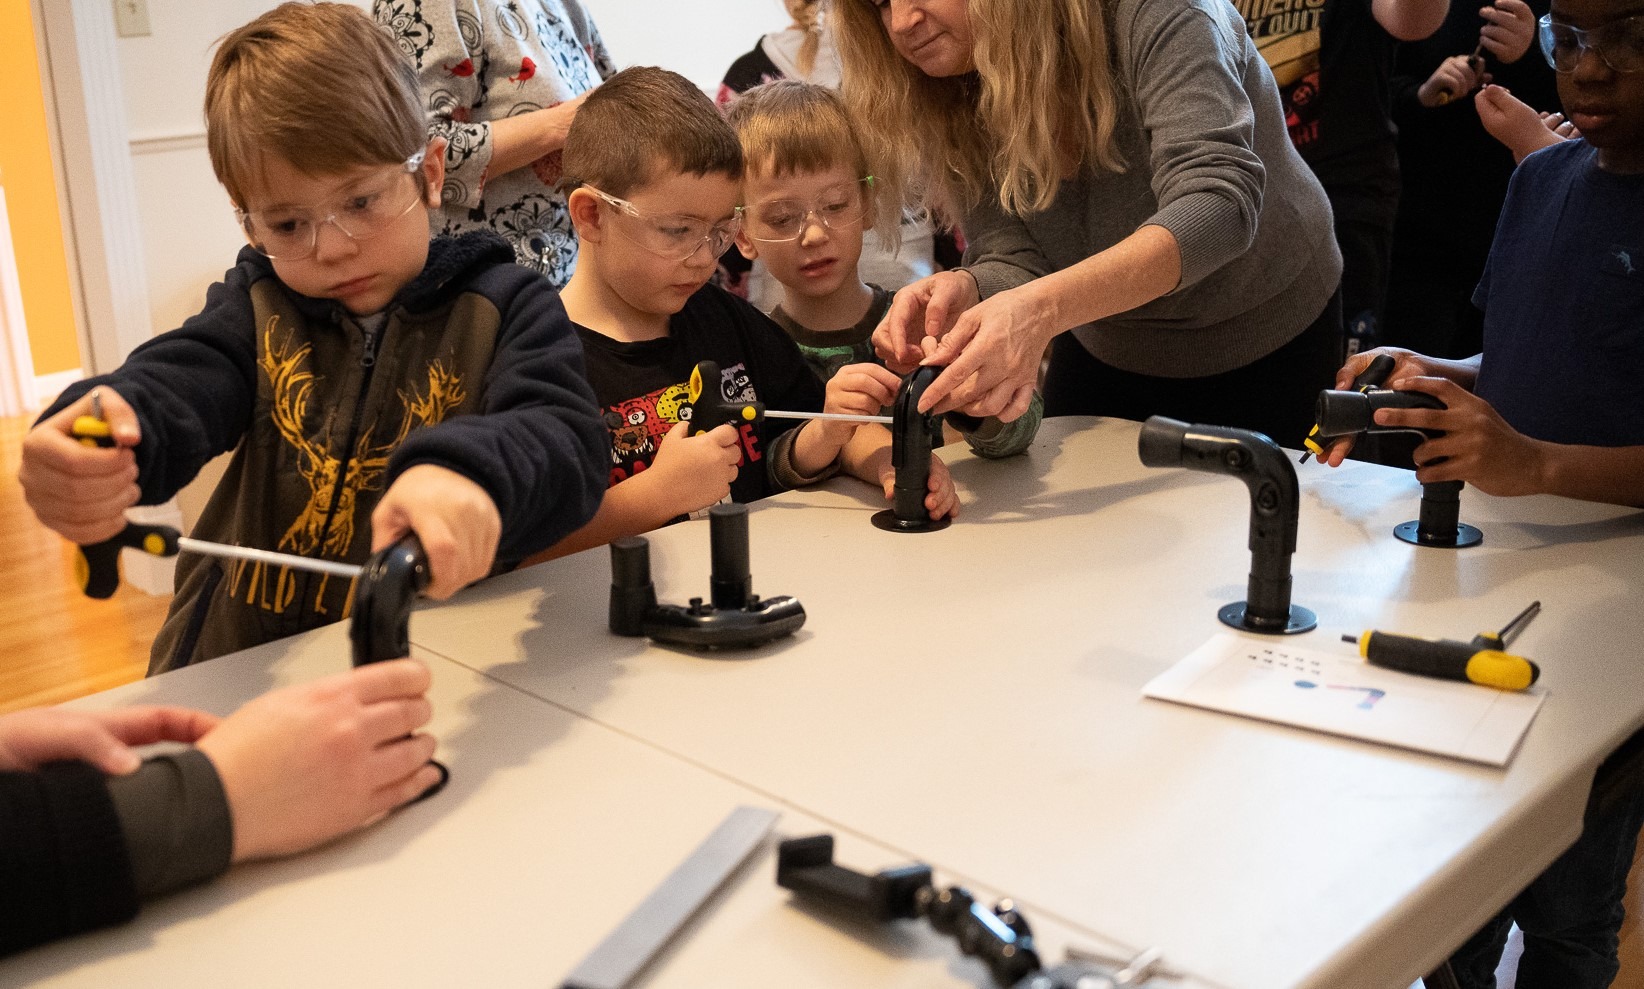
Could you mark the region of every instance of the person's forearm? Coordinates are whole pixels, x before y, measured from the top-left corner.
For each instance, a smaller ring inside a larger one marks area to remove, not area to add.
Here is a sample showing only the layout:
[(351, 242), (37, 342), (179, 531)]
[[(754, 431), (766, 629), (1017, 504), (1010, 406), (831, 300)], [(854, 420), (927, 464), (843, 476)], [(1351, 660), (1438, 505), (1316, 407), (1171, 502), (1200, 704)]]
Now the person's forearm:
[(1077, 326), (1137, 308), (1174, 290), (1181, 280), (1181, 253), (1174, 234), (1159, 225), (1145, 225), (1113, 246), (1074, 265), (1032, 281), (1011, 291), (1027, 293), (1033, 304), (1047, 313), (1041, 332), (1046, 345), (1055, 335)]
[(1423, 357), (1439, 376), (1450, 379), (1469, 391), (1475, 390), (1482, 354), (1458, 360)]
[(1558, 444), (1538, 440), (1541, 484), (1546, 493), (1583, 500), (1644, 508), (1644, 446), (1604, 447)]
[(1421, 40), (1435, 33), (1443, 23), (1448, 10), (1448, 0), (1372, 0), (1372, 12), (1375, 19), (1386, 32), (1401, 41), (1410, 42)]
[(891, 464), (892, 437), (889, 430), (878, 424), (866, 424), (859, 428), (838, 454), (842, 472), (877, 487), (882, 485), (882, 476)]
[(820, 420), (812, 420), (804, 423), (794, 437), (791, 456), (791, 465), (795, 472), (804, 477), (814, 477), (823, 473), (840, 457), (841, 451), (854, 437), (855, 432), (860, 432), (860, 427), (842, 441), (837, 437), (838, 429), (835, 424)]
[(535, 564), (606, 544), (616, 539), (648, 532), (665, 524), (688, 509), (679, 509), (664, 497), (659, 497), (643, 472), (611, 487), (607, 490), (593, 519), (558, 543), (524, 561), (522, 566)]
[(579, 99), (547, 108), (490, 121), (492, 152), (487, 174), (492, 178), (513, 171), (563, 148)]

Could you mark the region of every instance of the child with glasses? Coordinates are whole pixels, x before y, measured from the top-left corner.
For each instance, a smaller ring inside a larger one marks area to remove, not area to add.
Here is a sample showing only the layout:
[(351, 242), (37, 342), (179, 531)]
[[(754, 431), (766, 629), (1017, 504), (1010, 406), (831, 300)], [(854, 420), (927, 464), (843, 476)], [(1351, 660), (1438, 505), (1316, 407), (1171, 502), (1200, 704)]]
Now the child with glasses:
[[(108, 539), (124, 527), (124, 508), (168, 500), (218, 453), (235, 454), (193, 533), (197, 538), (356, 564), (410, 530), (418, 534), (429, 557), (432, 597), (441, 598), (562, 538), (592, 516), (603, 488), (604, 433), (565, 312), (542, 277), (516, 265), (508, 244), (489, 231), (429, 241), (428, 212), (440, 203), (443, 140), (430, 141), (414, 70), (385, 33), (352, 4), (289, 4), (269, 12), (223, 39), (210, 68), (205, 106), (210, 157), (250, 242), (196, 317), (134, 351), (123, 367), (67, 389), (24, 441), (21, 477), (29, 503), (44, 523), (81, 545)], [(151, 674), (210, 658), (348, 617), (351, 582), (321, 574), (185, 554), (177, 564), (177, 596), (152, 650)], [(75, 418), (92, 412), (101, 407), (117, 446), (86, 448), (69, 435)]]
[[(1389, 387), (1432, 394), (1446, 409), (1379, 411), (1378, 423), (1444, 431), (1415, 450), (1420, 482), (1461, 480), (1493, 495), (1551, 494), (1636, 507), (1644, 506), (1644, 236), (1644, 0), (1555, 0), (1540, 32), (1543, 52), (1556, 72), (1560, 101), (1582, 136), (1530, 154), (1514, 174), (1475, 304), (1484, 310), (1484, 350), (1465, 361), (1444, 361), (1398, 349), (1354, 357), (1338, 374), (1337, 387), (1346, 387), (1377, 353), (1389, 352), (1397, 359)], [(1609, 986), (1618, 969), (1617, 944), (1626, 879), (1644, 814), (1644, 785), (1625, 757), (1614, 757), (1596, 773), (1581, 837), (1451, 960), (1465, 989), (1489, 987), (1512, 921), (1525, 932), (1516, 985), (1522, 989), (1597, 989)], [(1643, 737), (1622, 745), (1636, 757)], [(1329, 463), (1339, 465), (1343, 449), (1330, 450)], [(1619, 650), (1617, 662), (1636, 658)]]
[[(880, 403), (819, 381), (781, 330), (744, 301), (708, 283), (720, 254), (732, 242), (740, 222), (737, 205), (743, 159), (735, 134), (706, 95), (683, 77), (663, 69), (639, 67), (621, 71), (588, 96), (571, 128), (564, 155), (566, 182), (576, 185), (567, 202), (580, 242), (579, 264), (562, 296), (584, 345), (587, 372), (609, 427), (609, 489), (594, 521), (550, 552), (557, 556), (658, 527), (729, 497), (743, 503), (801, 485), (813, 484), (840, 470), (890, 490), (894, 480), (889, 451), (859, 435), (857, 422), (777, 419), (723, 426), (690, 436), (684, 407), (692, 370), (702, 360), (717, 363), (722, 380), (704, 383), (730, 401), (760, 401), (770, 410), (875, 414)], [(928, 507), (934, 519), (957, 513), (957, 500), (945, 469), (934, 462)]]
[[(817, 376), (887, 407), (894, 399), (901, 378), (876, 355), (871, 336), (890, 306), (893, 293), (863, 280), (858, 271), (866, 231), (879, 215), (897, 216), (899, 211), (876, 212), (869, 166), (841, 99), (830, 89), (793, 80), (777, 80), (749, 90), (728, 106), (727, 115), (740, 140), (744, 156), (743, 223), (736, 242), (744, 257), (761, 260), (783, 289), (782, 300), (769, 315), (792, 337)], [(1024, 451), (1031, 442), (1042, 418), (1043, 401), (1036, 390), (1026, 413), (1008, 424), (990, 416), (975, 430), (960, 434), (983, 457), (1004, 457)]]

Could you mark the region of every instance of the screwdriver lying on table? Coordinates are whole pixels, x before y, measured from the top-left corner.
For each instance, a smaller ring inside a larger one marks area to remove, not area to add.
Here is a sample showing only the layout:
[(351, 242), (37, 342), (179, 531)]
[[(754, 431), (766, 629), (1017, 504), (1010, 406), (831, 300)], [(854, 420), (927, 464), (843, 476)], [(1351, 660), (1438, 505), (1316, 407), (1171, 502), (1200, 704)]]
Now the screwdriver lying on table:
[(1432, 640), (1377, 631), (1367, 631), (1357, 638), (1344, 634), (1343, 641), (1357, 644), (1362, 657), (1374, 665), (1418, 675), (1469, 682), (1505, 690), (1523, 690), (1538, 680), (1540, 668), (1529, 659), (1504, 652), (1509, 644), (1540, 611), (1542, 605), (1536, 600), (1498, 632), (1482, 632), (1466, 643), (1453, 640)]

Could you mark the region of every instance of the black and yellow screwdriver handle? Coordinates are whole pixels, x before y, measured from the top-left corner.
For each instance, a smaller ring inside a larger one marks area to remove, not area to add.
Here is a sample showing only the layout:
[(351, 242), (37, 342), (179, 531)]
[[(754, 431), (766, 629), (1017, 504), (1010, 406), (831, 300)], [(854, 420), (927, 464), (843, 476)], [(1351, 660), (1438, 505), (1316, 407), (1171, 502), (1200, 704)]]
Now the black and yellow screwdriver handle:
[[(178, 552), (179, 531), (168, 526), (128, 523), (120, 533), (99, 543), (79, 546), (74, 566), (76, 581), (88, 597), (101, 600), (112, 596), (120, 584), (119, 553), (124, 549), (134, 549), (156, 556), (171, 556)], [(71, 427), (71, 435), (87, 446), (112, 447), (114, 443), (110, 426), (98, 416), (84, 415), (76, 418)]]
[(687, 387), (687, 400), (691, 410), (688, 434), (694, 436), (727, 423), (738, 425), (757, 422), (764, 418), (764, 406), (758, 402), (735, 402), (724, 399), (720, 391), (721, 372), (716, 362), (702, 361), (694, 366)]
[(1527, 658), (1507, 653), (1499, 649), (1482, 647), (1485, 636), (1495, 637), (1494, 633), (1485, 633), (1471, 643), (1448, 640), (1434, 640), (1376, 631), (1367, 631), (1357, 639), (1360, 655), (1374, 665), (1419, 675), (1474, 683), (1505, 690), (1525, 690), (1539, 678), (1539, 667)]

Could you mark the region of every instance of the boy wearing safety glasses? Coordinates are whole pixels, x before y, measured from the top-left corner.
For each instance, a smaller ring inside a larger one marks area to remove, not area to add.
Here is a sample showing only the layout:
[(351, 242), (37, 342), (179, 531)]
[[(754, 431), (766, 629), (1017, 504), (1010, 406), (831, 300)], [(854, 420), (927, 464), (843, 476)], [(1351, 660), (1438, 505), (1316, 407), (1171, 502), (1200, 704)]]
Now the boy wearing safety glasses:
[[(831, 89), (794, 80), (780, 80), (749, 89), (728, 106), (727, 115), (740, 140), (744, 156), (743, 221), (735, 242), (745, 258), (762, 260), (784, 294), (770, 316), (796, 343), (821, 380), (885, 406), (892, 404), (901, 379), (876, 354), (870, 337), (889, 308), (894, 293), (861, 280), (858, 268), (866, 228), (873, 228), (877, 215), (900, 215), (894, 203), (876, 212), (869, 165), (841, 99)], [(961, 435), (978, 455), (997, 459), (1023, 452), (1033, 440), (1042, 418), (1043, 400), (1035, 390), (1027, 412), (1009, 424), (989, 416), (975, 431), (961, 432), (946, 424), (945, 431)]]
[[(1390, 410), (1376, 413), (1381, 424), (1444, 431), (1415, 450), (1418, 481), (1462, 480), (1495, 495), (1547, 494), (1644, 507), (1644, 275), (1644, 0), (1555, 0), (1539, 28), (1543, 53), (1556, 71), (1560, 102), (1581, 136), (1532, 153), (1516, 169), (1475, 302), (1484, 310), (1484, 351), (1466, 361), (1442, 361), (1398, 349), (1359, 355), (1337, 374), (1342, 388), (1378, 353), (1390, 352), (1397, 361), (1388, 387), (1428, 393), (1446, 404), (1443, 410)], [(1627, 877), (1644, 817), (1644, 785), (1638, 773), (1644, 734), (1631, 738), (1596, 772), (1579, 839), (1450, 960), (1462, 989), (1490, 988), (1512, 922), (1525, 933), (1515, 984), (1521, 989), (1599, 989), (1610, 986), (1619, 968), (1617, 949)], [(1329, 463), (1337, 465), (1344, 450), (1331, 449)], [(1637, 659), (1622, 648), (1617, 661)]]
[[(250, 242), (197, 316), (134, 351), (122, 368), (66, 390), (25, 440), (21, 476), (29, 502), (42, 521), (76, 543), (93, 544), (121, 531), (125, 507), (166, 501), (218, 453), (235, 455), (193, 532), (202, 539), (356, 564), (410, 530), (421, 537), (437, 599), (553, 543), (591, 518), (603, 490), (605, 437), (564, 310), (542, 277), (515, 265), (511, 248), (490, 232), (430, 242), (428, 213), (441, 197), (443, 141), (430, 141), (414, 68), (369, 17), (351, 4), (283, 4), (223, 39), (210, 68), (205, 106), (210, 156)], [(182, 666), (348, 617), (351, 581), (305, 571), (184, 554), (177, 566), (177, 595), (152, 651), (151, 674)], [(116, 442), (114, 449), (86, 448), (69, 435), (75, 418), (92, 413), (94, 394)]]
[[(593, 522), (549, 551), (554, 557), (653, 529), (729, 498), (741, 503), (825, 479), (840, 469), (876, 485), (892, 475), (888, 450), (860, 435), (858, 422), (765, 418), (688, 435), (688, 415), (682, 414), (693, 368), (704, 360), (717, 364), (721, 380), (703, 382), (705, 390), (731, 402), (760, 401), (767, 409), (877, 415), (878, 400), (821, 383), (783, 332), (752, 306), (707, 282), (739, 229), (738, 190), (744, 162), (736, 136), (704, 93), (683, 77), (659, 68), (634, 67), (615, 74), (587, 98), (568, 133), (563, 162), (570, 214), (580, 241), (578, 266), (561, 296), (584, 345), (587, 372), (610, 430), (609, 489)], [(945, 469), (933, 460), (931, 516), (953, 515), (958, 505)]]

